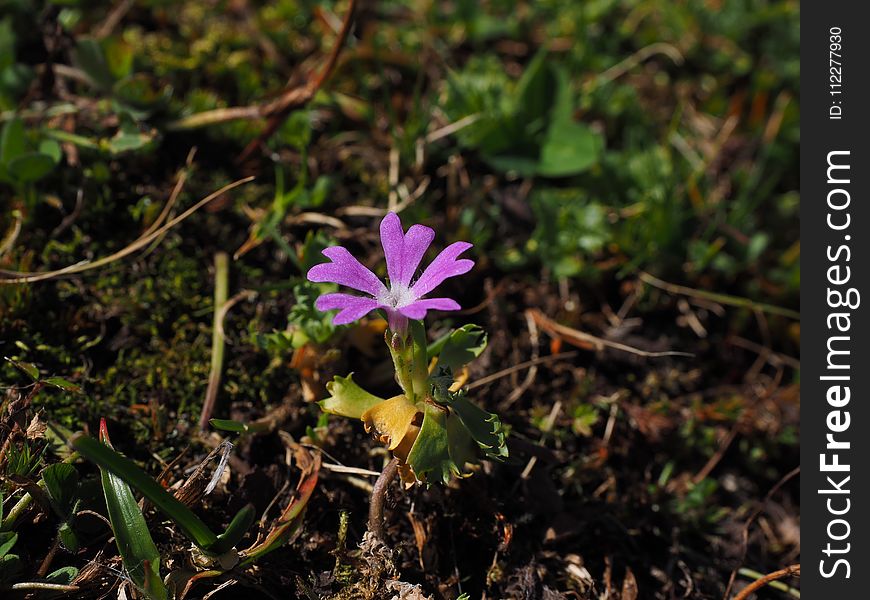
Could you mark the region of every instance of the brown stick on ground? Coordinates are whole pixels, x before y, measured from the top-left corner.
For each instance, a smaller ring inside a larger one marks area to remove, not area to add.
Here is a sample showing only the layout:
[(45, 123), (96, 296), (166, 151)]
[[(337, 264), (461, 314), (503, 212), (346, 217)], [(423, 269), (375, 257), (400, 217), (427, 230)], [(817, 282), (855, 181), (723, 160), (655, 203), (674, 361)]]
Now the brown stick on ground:
[(236, 160), (237, 165), (244, 163), (259, 146), (273, 134), (293, 109), (298, 108), (310, 101), (334, 71), (341, 50), (349, 36), (353, 23), (357, 0), (350, 0), (348, 9), (338, 35), (324, 66), (318, 75), (310, 78), (301, 86), (292, 86), (290, 81), (277, 99), (247, 106), (224, 107), (192, 114), (166, 124), (166, 129), (170, 131), (184, 131), (215, 124), (238, 120), (269, 119), (263, 132), (247, 146)]
[(214, 307), (211, 363), (206, 396), (202, 406), (199, 424), (200, 430), (204, 431), (208, 429), (209, 421), (214, 410), (222, 374), (225, 339), (222, 326), (223, 316), (223, 308), (227, 301), (228, 291), (229, 258), (226, 252), (221, 251), (216, 253), (214, 257), (215, 273)]
[(801, 564), (796, 564), (766, 575), (751, 583), (734, 596), (732, 600), (747, 600), (751, 594), (771, 582), (790, 576), (800, 576)]
[(260, 111), (263, 116), (270, 116), (263, 132), (254, 140), (249, 143), (237, 160), (237, 164), (242, 164), (279, 128), (292, 110), (304, 105), (313, 98), (316, 93), (330, 76), (335, 68), (339, 54), (347, 39), (351, 30), (356, 6), (356, 0), (350, 0), (349, 6), (337, 38), (325, 65), (317, 77), (310, 79), (304, 86), (286, 90), (279, 98), (261, 107)]
[(384, 507), (386, 496), (386, 492), (390, 484), (397, 474), (399, 462), (398, 458), (394, 457), (384, 468), (374, 485), (371, 496), (370, 505), (368, 527), (370, 531), (383, 541), (385, 540), (384, 531)]

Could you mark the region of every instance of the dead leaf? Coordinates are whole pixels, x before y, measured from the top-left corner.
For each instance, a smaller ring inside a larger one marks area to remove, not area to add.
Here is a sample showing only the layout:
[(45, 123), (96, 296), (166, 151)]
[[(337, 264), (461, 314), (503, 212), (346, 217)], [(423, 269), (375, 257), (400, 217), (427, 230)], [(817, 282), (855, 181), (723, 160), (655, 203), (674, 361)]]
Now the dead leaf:
[(428, 537), (425, 524), (412, 512), (408, 512), (407, 514), (412, 526), (414, 533), (416, 545), (418, 552), (419, 562), (421, 569), (426, 570), (426, 562), (424, 558), (424, 552), (427, 545)]
[(636, 600), (638, 597), (638, 588), (636, 579), (630, 567), (626, 567), (626, 572), (621, 593), (621, 600)]

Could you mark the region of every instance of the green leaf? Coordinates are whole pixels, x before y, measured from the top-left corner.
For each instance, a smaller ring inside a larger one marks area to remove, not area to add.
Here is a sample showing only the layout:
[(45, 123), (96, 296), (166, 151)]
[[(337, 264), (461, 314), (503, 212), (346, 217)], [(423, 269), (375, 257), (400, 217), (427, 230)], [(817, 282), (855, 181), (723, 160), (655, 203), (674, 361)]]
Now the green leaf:
[(496, 414), (487, 412), (467, 400), (463, 393), (453, 395), (449, 406), (456, 414), (474, 439), (489, 458), (502, 459), (508, 457), (508, 451), (505, 441), (506, 435), (499, 418)]
[(449, 451), (449, 444), (447, 432), (447, 411), (428, 402), (424, 405), (424, 416), (420, 431), (414, 444), (408, 454), (407, 462), (418, 479), (448, 483), (452, 474), (460, 471), (452, 462)]
[(31, 183), (37, 181), (45, 176), (52, 171), (55, 166), (56, 162), (51, 156), (37, 152), (27, 152), (12, 159), (6, 164), (6, 168), (9, 174), (16, 180), (22, 183)]
[(25, 134), (24, 123), (17, 115), (5, 123), (0, 133), (0, 164), (8, 165), (10, 161), (24, 153), (26, 148), (25, 143)]
[(575, 94), (566, 70), (554, 66), (543, 48), (530, 60), (514, 90), (506, 78), (481, 61), (470, 61), (462, 72), (449, 76), (444, 110), (454, 119), (477, 115), (476, 121), (457, 133), (460, 143), (477, 149), (486, 163), (496, 170), (514, 173), (522, 177), (544, 176), (561, 177), (579, 173), (597, 162), (603, 146), (601, 138), (584, 125), (573, 121)]
[(385, 400), (373, 395), (360, 387), (352, 380), (352, 373), (345, 377), (335, 376), (332, 382), (327, 383), (326, 387), (331, 396), (319, 402), (321, 409), (326, 412), (351, 418), (360, 419), (364, 413)]
[(488, 164), (497, 170), (503, 172), (513, 172), (522, 177), (531, 177), (537, 174), (539, 165), (539, 159), (536, 155), (535, 157), (508, 154), (498, 155), (492, 155), (484, 154), (483, 158)]
[(454, 384), (455, 380), (452, 371), (443, 367), (436, 366), (435, 372), (430, 376), (429, 381), (432, 387), (431, 389), (432, 397), (438, 402), (442, 404), (449, 404), (451, 396), (450, 387)]
[(572, 122), (575, 107), (574, 102), (574, 94), (572, 89), (568, 72), (563, 68), (553, 68), (553, 74), (554, 94), (552, 110), (550, 116), (550, 122), (562, 124)]
[(430, 345), (427, 351), (429, 356), (438, 356), (438, 367), (449, 368), (454, 375), (465, 365), (482, 353), (486, 347), (488, 339), (485, 331), (479, 325), (467, 324), (451, 332)]
[(81, 387), (61, 377), (50, 377), (43, 380), (43, 383), (74, 393), (81, 393), (82, 391)]
[(217, 537), (189, 508), (163, 489), (157, 482), (130, 460), (91, 437), (84, 434), (76, 434), (71, 441), (72, 447), (100, 467), (110, 472), (140, 492), (160, 510), (177, 524), (182, 531), (193, 543), (206, 552), (216, 543)]
[(526, 246), (529, 254), (536, 253), (540, 260), (551, 267), (555, 276), (562, 277), (576, 276), (593, 261), (596, 255), (613, 237), (607, 209), (600, 204), (589, 199), (582, 190), (570, 189), (543, 188), (532, 193), (529, 199), (538, 224)]
[[(162, 600), (168, 597), (159, 574), (160, 555), (152, 539), (142, 512), (130, 488), (125, 481), (107, 468), (101, 467), (101, 481), (109, 517), (118, 550), (127, 571), (138, 588), (143, 591), (147, 590), (147, 596), (155, 600)], [(92, 438), (87, 438), (100, 445), (108, 452), (113, 452), (104, 420), (101, 424), (100, 432), (103, 443), (98, 442)]]
[(0, 581), (8, 581), (14, 578), (21, 570), (23, 565), (18, 555), (11, 554), (0, 556)]
[(473, 55), (461, 71), (448, 73), (443, 107), (452, 122), (471, 117), (473, 121), (455, 134), (461, 146), (478, 149), (483, 155), (496, 155), (521, 144), (523, 136), (522, 125), (516, 118), (516, 87), (505, 72), (503, 63), (491, 55), (477, 56)]
[(553, 95), (555, 83), (552, 68), (546, 60), (547, 52), (546, 48), (541, 48), (526, 67), (517, 86), (516, 93), (516, 104), (515, 109), (517, 113), (522, 116), (522, 122), (527, 125), (545, 119), (553, 103)]
[(227, 527), (225, 531), (219, 535), (217, 543), (212, 547), (211, 551), (217, 554), (222, 554), (232, 549), (242, 538), (252, 525), (256, 517), (256, 508), (251, 504), (246, 504), (235, 516)]
[(317, 208), (324, 204), (333, 188), (333, 180), (327, 176), (319, 176), (315, 181), (313, 186), (310, 191), (309, 198), (308, 207)]
[(73, 509), (78, 493), (79, 476), (75, 467), (67, 463), (57, 463), (49, 466), (44, 469), (42, 476), (46, 491), (54, 509), (62, 519), (68, 519)]
[(279, 136), (282, 141), (298, 150), (305, 150), (311, 143), (313, 124), (312, 111), (306, 109), (302, 109), (292, 113), (281, 126)]
[(162, 88), (158, 87), (152, 77), (145, 73), (137, 73), (117, 81), (113, 87), (113, 94), (117, 100), (127, 106), (143, 111), (155, 108), (171, 96), (171, 88)]
[(48, 129), (44, 131), (45, 135), (61, 142), (66, 142), (71, 143), (79, 147), (94, 150), (100, 150), (101, 148), (99, 140), (89, 138), (84, 136), (71, 133), (61, 130)]
[(110, 153), (114, 155), (120, 154), (141, 149), (151, 143), (155, 138), (155, 133), (151, 131), (144, 132), (139, 130), (133, 123), (125, 123), (112, 138), (108, 140), (107, 148)]
[(101, 46), (106, 62), (107, 68), (112, 78), (117, 79), (121, 79), (127, 76), (132, 72), (134, 55), (134, 47), (119, 36), (113, 36), (103, 40)]
[(81, 546), (77, 535), (69, 522), (64, 522), (59, 527), (58, 532), (63, 548), (72, 553), (77, 553)]
[(478, 452), (477, 445), (464, 425), (455, 413), (451, 411), (447, 418), (447, 433), (449, 454), (452, 462), (458, 470), (458, 474), (462, 475), (466, 474), (466, 465), (477, 463)]
[(554, 120), (551, 124), (541, 149), (540, 161), (537, 169), (539, 174), (548, 177), (562, 177), (577, 174), (587, 169), (597, 162), (603, 145), (600, 136), (583, 124), (574, 122), (560, 122)]
[(248, 426), (244, 423), (235, 420), (217, 419), (210, 419), (209, 421), (210, 425), (216, 429), (229, 432), (238, 433), (248, 432)]
[(541, 145), (537, 174), (550, 177), (560, 177), (572, 175), (582, 172), (597, 162), (603, 146), (602, 138), (586, 126), (573, 120), (574, 106), (574, 97), (568, 74), (564, 69), (552, 69), (554, 99), (547, 130)]
[(17, 98), (23, 95), (29, 87), (35, 76), (35, 70), (29, 65), (21, 63), (16, 63), (4, 68), (0, 68), (0, 99), (4, 96), (8, 98)]
[(38, 149), (40, 154), (43, 154), (51, 157), (55, 164), (59, 163), (62, 157), (62, 149), (59, 143), (52, 139), (43, 139), (39, 144)]
[(0, 71), (1, 71), (13, 65), (15, 60), (15, 51), (16, 37), (12, 21), (11, 14), (4, 17), (0, 22)]
[[(320, 343), (326, 343), (335, 333), (338, 327), (332, 324), (332, 315), (316, 309), (315, 304), (317, 298), (323, 294), (336, 291), (338, 287), (331, 284), (316, 284), (305, 280), (293, 286), (293, 295), (296, 301), (288, 316), (288, 322), (292, 333), (280, 332), (273, 333), (271, 339), (273, 343), (279, 341), (279, 336), (283, 335), (291, 348), (298, 348), (309, 342)], [(310, 235), (305, 239), (304, 256), (319, 254), (320, 248), (309, 247), (315, 238)], [(304, 271), (311, 267), (305, 265), (300, 265), (300, 269)]]
[(14, 546), (18, 538), (18, 534), (15, 532), (0, 532), (0, 557), (4, 557)]
[(75, 566), (67, 566), (58, 569), (47, 575), (46, 578), (47, 582), (63, 585), (70, 585), (78, 575), (79, 571)]
[(6, 356), (6, 360), (14, 366), (26, 374), (30, 379), (34, 381), (38, 381), (40, 373), (38, 368), (33, 363), (23, 362), (16, 361), (7, 357)]
[(113, 82), (113, 77), (106, 59), (103, 50), (98, 41), (92, 38), (79, 38), (76, 47), (74, 54), (74, 60), (78, 67), (87, 74), (94, 83), (99, 87), (103, 89), (107, 89), (111, 87)]

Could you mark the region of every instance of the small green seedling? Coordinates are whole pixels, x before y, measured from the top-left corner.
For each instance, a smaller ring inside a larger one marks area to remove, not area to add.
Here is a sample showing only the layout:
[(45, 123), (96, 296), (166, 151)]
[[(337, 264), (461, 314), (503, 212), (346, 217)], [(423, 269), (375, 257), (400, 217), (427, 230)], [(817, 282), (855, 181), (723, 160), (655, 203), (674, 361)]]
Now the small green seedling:
[(62, 156), (61, 148), (57, 141), (50, 139), (41, 139), (25, 129), (24, 122), (18, 117), (14, 117), (5, 123), (0, 131), (0, 182), (11, 185), (17, 192), (28, 200), (34, 200), (33, 184), (48, 175), (60, 161)]

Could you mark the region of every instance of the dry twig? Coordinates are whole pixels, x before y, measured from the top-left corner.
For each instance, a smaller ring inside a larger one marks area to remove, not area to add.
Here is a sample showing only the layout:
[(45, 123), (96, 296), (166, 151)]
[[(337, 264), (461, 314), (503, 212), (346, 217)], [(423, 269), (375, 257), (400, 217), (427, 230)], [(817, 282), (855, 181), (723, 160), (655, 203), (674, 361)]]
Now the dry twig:
[(249, 106), (222, 108), (202, 112), (187, 116), (167, 124), (167, 130), (188, 130), (215, 124), (238, 120), (268, 119), (266, 126), (259, 136), (248, 144), (237, 159), (237, 164), (242, 164), (280, 127), (291, 111), (308, 103), (320, 89), (333, 72), (338, 62), (338, 57), (350, 34), (356, 8), (356, 0), (350, 0), (347, 12), (335, 42), (324, 66), (316, 76), (308, 79), (304, 85), (290, 87), (289, 83), (279, 97), (271, 101)]
[(800, 564), (795, 564), (768, 574), (749, 584), (734, 596), (732, 600), (747, 600), (750, 595), (771, 582), (787, 577), (794, 576), (800, 576), (801, 567)]
[[(253, 180), (255, 177), (247, 177), (231, 183), (210, 194), (176, 217), (158, 227), (152, 226), (145, 233), (130, 244), (117, 252), (92, 262), (85, 260), (68, 266), (61, 269), (38, 273), (0, 270), (0, 284), (9, 284), (32, 283), (56, 278), (60, 276), (80, 273), (98, 268), (119, 260), (143, 248), (186, 219), (202, 207), (231, 190)], [(180, 189), (187, 174), (183, 173), (176, 187), (176, 191)], [(168, 207), (164, 207), (161, 217), (168, 213)], [(171, 197), (167, 204), (175, 203)]]
[(673, 356), (692, 357), (691, 353), (673, 351), (653, 352), (646, 351), (624, 344), (604, 339), (560, 324), (544, 315), (539, 309), (528, 309), (527, 313), (531, 315), (539, 327), (551, 335), (562, 339), (575, 346), (585, 349), (591, 349), (599, 351), (608, 348), (614, 349), (649, 358), (653, 358)]
[(741, 297), (695, 289), (684, 286), (668, 283), (645, 272), (639, 272), (639, 279), (644, 283), (671, 293), (704, 299), (719, 303), (742, 308), (747, 308), (794, 319), (800, 321), (800, 313), (793, 310), (765, 303), (760, 303)]

